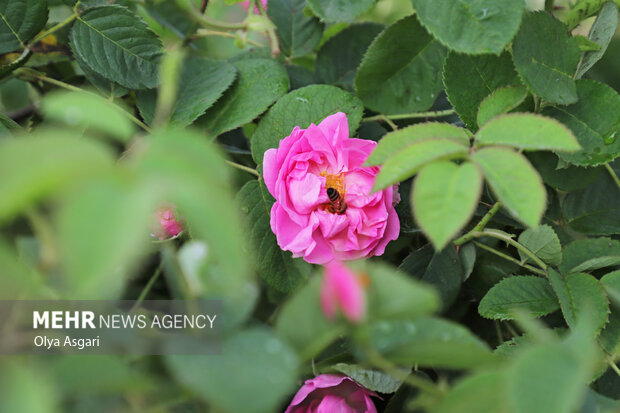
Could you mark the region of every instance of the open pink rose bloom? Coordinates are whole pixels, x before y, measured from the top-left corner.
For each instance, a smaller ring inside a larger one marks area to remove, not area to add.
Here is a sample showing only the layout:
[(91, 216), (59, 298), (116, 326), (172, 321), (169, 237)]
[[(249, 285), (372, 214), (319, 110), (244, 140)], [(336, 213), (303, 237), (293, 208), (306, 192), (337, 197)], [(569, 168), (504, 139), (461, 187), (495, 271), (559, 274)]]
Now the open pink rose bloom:
[(376, 145), (374, 141), (350, 138), (346, 114), (337, 113), (326, 118), (318, 125), (311, 124), (307, 129), (294, 128), (290, 135), (280, 141), (279, 147), (265, 152), (263, 165), (265, 185), (276, 200), (271, 210), (271, 227), (281, 248), (292, 252), (294, 257), (302, 257), (310, 263), (325, 264), (335, 259), (350, 260), (383, 254), (387, 244), (398, 237), (400, 226), (399, 220), (393, 206), (398, 197), (396, 187), (390, 187), (371, 195), (371, 189), (380, 167), (366, 167), (362, 165)]
[(285, 413), (336, 413), (377, 413), (376, 408), (370, 396), (378, 397), (375, 393), (363, 387), (347, 376), (326, 374), (322, 374), (312, 379), (306, 381), (294, 397), (287, 409)]

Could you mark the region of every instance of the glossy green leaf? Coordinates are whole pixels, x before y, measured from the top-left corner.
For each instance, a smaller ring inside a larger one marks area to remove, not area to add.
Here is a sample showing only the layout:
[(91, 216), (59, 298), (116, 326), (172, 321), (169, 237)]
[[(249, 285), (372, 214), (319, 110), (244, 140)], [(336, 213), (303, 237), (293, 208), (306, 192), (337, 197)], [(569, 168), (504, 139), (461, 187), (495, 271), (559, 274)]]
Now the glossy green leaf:
[(74, 55), (79, 66), (87, 80), (94, 86), (99, 93), (106, 97), (120, 97), (126, 95), (129, 91), (128, 89), (115, 82), (105, 78), (89, 67), (85, 62), (80, 59), (78, 55)]
[(522, 86), (508, 86), (499, 88), (494, 91), (483, 100), (480, 105), (477, 116), (477, 122), (480, 127), (496, 116), (507, 113), (518, 107), (524, 101), (528, 94), (526, 88)]
[(254, 256), (258, 272), (267, 284), (281, 292), (288, 293), (295, 290), (298, 286), (306, 280), (312, 267), (300, 258), (294, 259), (290, 252), (284, 251), (278, 246), (276, 238), (270, 227), (270, 213), (274, 200), (267, 190), (262, 181), (252, 180), (244, 185), (238, 195), (238, 200), (243, 212), (247, 214), (246, 226), (249, 230), (249, 235), (253, 248), (257, 252)]
[(580, 320), (587, 315), (594, 323), (592, 326), (592, 336), (596, 336), (601, 330), (608, 320), (609, 308), (609, 303), (601, 283), (591, 275), (583, 273), (574, 273), (567, 275), (562, 275), (552, 269), (548, 273), (551, 284), (559, 300), (562, 312), (567, 323), (571, 328), (575, 328)]
[(598, 61), (603, 57), (618, 25), (618, 7), (613, 1), (609, 1), (604, 4), (590, 30), (588, 34), (588, 39), (593, 42), (599, 45), (599, 49), (584, 53), (577, 68), (576, 74), (576, 78), (580, 78)]
[[(196, 56), (192, 56), (185, 60), (180, 75), (180, 81), (176, 100), (168, 124), (173, 127), (181, 127), (189, 125), (200, 116), (220, 98), (224, 92), (232, 83), (236, 76), (236, 70), (234, 66), (226, 62)], [(154, 90), (138, 91), (138, 107), (143, 118), (148, 124), (152, 123), (156, 107), (158, 93)]]
[[(575, 230), (582, 233), (592, 235), (607, 235), (620, 233), (620, 191), (616, 184), (606, 171), (601, 171), (594, 183), (579, 191), (569, 193), (562, 204), (562, 213), (571, 229)], [(617, 164), (620, 167), (620, 161), (616, 160), (613, 164)], [(620, 173), (620, 168), (616, 167), (616, 174)]]
[(166, 363), (179, 382), (191, 392), (219, 410), (227, 412), (238, 412), (259, 413), (276, 411), (289, 393), (295, 390), (297, 373), (297, 357), (291, 348), (279, 339), (269, 330), (256, 328), (238, 332), (226, 338), (222, 345), (222, 355), (194, 356), (172, 355), (166, 357)]
[(546, 193), (540, 176), (527, 160), (520, 154), (507, 148), (493, 148), (489, 147), (478, 151), (472, 156), (472, 160), (480, 166), (489, 184), (505, 207), (513, 217), (531, 227), (537, 226), (546, 207)]
[(333, 86), (323, 85), (311, 85), (291, 92), (279, 99), (261, 120), (251, 140), (252, 157), (258, 164), (262, 163), (264, 152), (268, 149), (279, 146), (279, 141), (291, 133), (295, 126), (306, 128), (312, 123), (319, 124), (325, 117), (343, 111), (347, 116), (349, 127), (350, 136), (353, 136), (361, 120), (363, 109), (363, 104), (358, 98), (351, 94)]
[(378, 370), (368, 369), (362, 366), (343, 363), (339, 363), (331, 367), (335, 370), (340, 373), (344, 374), (357, 382), (367, 389), (381, 393), (387, 394), (394, 393), (400, 386), (403, 382), (389, 375)]
[(318, 52), (315, 67), (316, 78), (318, 82), (336, 85), (346, 88), (348, 90), (353, 90), (353, 84), (356, 72), (366, 51), (371, 43), (384, 28), (382, 25), (374, 23), (360, 23), (349, 26), (325, 42)]
[[(562, 262), (562, 248), (558, 236), (550, 226), (546, 225), (542, 225), (535, 228), (530, 228), (526, 230), (519, 235), (518, 242), (528, 249), (544, 262), (550, 265), (557, 266)], [(519, 254), (523, 262), (532, 261), (523, 252), (519, 250)]]
[(321, 18), (321, 20), (332, 23), (335, 22), (339, 22), (350, 21), (361, 14), (372, 6), (377, 0), (359, 0), (354, 2), (346, 0), (308, 0), (307, 3), (315, 14)]
[(608, 238), (588, 238), (575, 241), (565, 247), (563, 253), (565, 257), (562, 263), (558, 268), (562, 273), (567, 274), (575, 272), (589, 272), (601, 268), (614, 266), (620, 264), (620, 241)]
[(473, 56), (451, 52), (447, 56), (443, 71), (443, 80), (448, 98), (459, 116), (470, 130), (478, 129), (477, 118), (479, 106), (486, 97), (498, 88), (511, 85), (521, 85), (510, 55), (507, 51), (499, 56), (488, 55)]
[(544, 111), (545, 115), (553, 117), (569, 127), (577, 138), (582, 149), (574, 153), (561, 153), (560, 158), (569, 163), (582, 166), (596, 166), (613, 160), (620, 155), (620, 141), (617, 137), (620, 126), (620, 95), (609, 86), (592, 81), (592, 80), (577, 80), (577, 93), (580, 101), (572, 105), (551, 107)]
[(526, 150), (552, 150), (562, 152), (575, 152), (581, 148), (571, 131), (567, 127), (551, 118), (526, 113), (500, 115), (487, 123), (478, 131), (475, 137), (477, 142), (482, 145), (504, 145)]
[(439, 252), (435, 252), (431, 245), (428, 244), (423, 247), (409, 254), (401, 264), (399, 269), (411, 275), (415, 278), (423, 281), (436, 288), (440, 295), (442, 303), (442, 309), (445, 311), (453, 304), (460, 290), (461, 285), (464, 279), (464, 270), (462, 262), (454, 247), (450, 245)]
[(461, 158), (467, 155), (469, 148), (461, 143), (448, 139), (435, 139), (433, 140), (425, 140), (416, 142), (404, 148), (386, 161), (377, 176), (373, 187), (373, 191), (377, 191), (407, 179), (419, 171), (426, 163), (436, 160), (442, 159)]
[(8, 218), (29, 206), (36, 200), (78, 183), (89, 177), (95, 176), (110, 169), (114, 161), (111, 151), (102, 144), (93, 140), (85, 139), (71, 131), (41, 131), (36, 135), (13, 140), (0, 140), (0, 176), (4, 177), (0, 182), (0, 221)]
[(393, 114), (414, 112), (426, 110), (431, 106), (442, 89), (441, 72), (447, 51), (418, 23), (415, 16), (409, 16), (388, 27), (372, 42), (361, 63), (355, 77), (355, 90), (367, 107), (384, 114)]
[(0, 0), (0, 54), (2, 54), (24, 48), (27, 42), (43, 29), (47, 21), (48, 15), (47, 0)]
[(43, 114), (48, 118), (64, 123), (69, 127), (90, 128), (110, 135), (123, 142), (128, 142), (135, 130), (134, 125), (128, 117), (129, 113), (115, 104), (95, 94), (87, 92), (69, 92), (61, 91), (46, 95), (42, 102), (41, 107)]
[(369, 327), (369, 331), (373, 347), (385, 357), (395, 363), (409, 364), (416, 363), (421, 366), (455, 368), (467, 368), (493, 362), (494, 357), (487, 345), (481, 340), (464, 327), (451, 321), (430, 317), (413, 321), (397, 320), (389, 322), (383, 321), (375, 323)]
[(287, 56), (294, 57), (303, 56), (311, 53), (318, 44), (321, 39), (323, 29), (323, 25), (316, 17), (309, 17), (304, 14), (305, 0), (271, 0), (266, 12), (276, 27), (279, 43), (283, 53)]
[(513, 56), (515, 65), (525, 83), (534, 94), (548, 101), (563, 104), (571, 104), (577, 102), (578, 98), (575, 82), (573, 76), (580, 58), (580, 51), (576, 40), (569, 36), (566, 26), (546, 12), (527, 13), (523, 19), (522, 25), (513, 43)]
[(310, 279), (307, 285), (293, 295), (283, 306), (278, 316), (275, 326), (278, 335), (284, 339), (295, 349), (301, 360), (310, 360), (337, 338), (343, 332), (344, 328), (342, 324), (329, 322), (324, 315), (320, 306), (320, 300), (319, 296), (321, 277), (316, 275)]
[(123, 7), (112, 5), (106, 5), (89, 8), (79, 16), (71, 31), (70, 41), (73, 52), (90, 68), (102, 76), (131, 89), (143, 89), (156, 87), (158, 83), (159, 63), (162, 52), (161, 42), (138, 15)]
[(479, 313), (484, 317), (491, 319), (508, 320), (513, 319), (516, 311), (523, 311), (534, 317), (539, 317), (555, 311), (560, 308), (558, 300), (551, 286), (547, 280), (543, 278), (535, 276), (512, 276), (502, 280), (488, 291), (481, 301), (478, 308)]
[(237, 81), (224, 94), (203, 116), (198, 122), (199, 126), (206, 129), (214, 135), (220, 134), (246, 124), (268, 109), (270, 105), (289, 90), (289, 80), (285, 68), (274, 60), (260, 59), (248, 59), (234, 62), (238, 72)]
[(473, 163), (465, 163), (459, 166), (449, 161), (440, 161), (430, 163), (421, 170), (415, 181), (412, 197), (412, 202), (415, 219), (433, 244), (436, 250), (442, 250), (446, 245), (470, 220), (476, 208), (482, 189), (483, 177), (479, 169)]
[(457, 2), (449, 0), (411, 0), (417, 17), (430, 33), (449, 48), (456, 51), (469, 54), (475, 54), (494, 53), (499, 55), (513, 38), (519, 27), (524, 9), (524, 3), (519, 0), (506, 0), (499, 4), (493, 0), (461, 0)]
[(443, 139), (447, 139), (462, 143), (464, 145), (469, 145), (470, 137), (466, 130), (447, 123), (431, 122), (426, 122), (409, 126), (387, 134), (381, 139), (376, 147), (367, 159), (365, 164), (370, 166), (379, 165), (383, 163), (392, 156), (411, 145), (421, 141)]

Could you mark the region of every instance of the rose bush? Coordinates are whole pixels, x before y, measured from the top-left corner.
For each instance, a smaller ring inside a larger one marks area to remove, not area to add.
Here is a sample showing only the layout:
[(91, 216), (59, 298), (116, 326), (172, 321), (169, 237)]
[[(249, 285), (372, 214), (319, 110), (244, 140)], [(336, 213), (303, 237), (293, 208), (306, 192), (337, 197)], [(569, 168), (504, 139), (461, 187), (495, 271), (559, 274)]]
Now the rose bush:
[[(381, 168), (363, 166), (368, 156), (376, 146), (376, 142), (362, 139), (349, 138), (349, 129), (345, 113), (337, 113), (326, 118), (318, 125), (311, 124), (307, 129), (295, 127), (289, 136), (281, 140), (277, 149), (271, 149), (265, 152), (263, 163), (264, 178), (267, 188), (276, 200), (271, 210), (271, 227), (277, 238), (280, 247), (311, 263), (324, 264), (336, 259), (349, 260), (383, 254), (388, 243), (398, 237), (400, 226), (394, 207), (398, 189), (391, 187), (371, 194), (375, 178)], [(328, 192), (330, 188), (335, 189), (347, 208), (339, 213), (332, 210)]]

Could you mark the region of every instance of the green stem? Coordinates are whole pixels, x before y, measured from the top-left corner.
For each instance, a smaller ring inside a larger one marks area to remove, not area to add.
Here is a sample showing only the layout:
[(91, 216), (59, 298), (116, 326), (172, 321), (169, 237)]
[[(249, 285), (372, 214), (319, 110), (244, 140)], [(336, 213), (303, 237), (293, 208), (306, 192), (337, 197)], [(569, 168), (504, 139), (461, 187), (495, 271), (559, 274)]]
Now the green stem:
[(71, 23), (78, 17), (77, 14), (72, 14), (72, 15), (68, 17), (68, 18), (47, 30), (43, 32), (34, 38), (30, 43), (30, 45), (34, 45), (40, 41), (44, 38), (52, 34)]
[(45, 217), (33, 208), (29, 208), (25, 214), (29, 222), (35, 236), (39, 243), (40, 249), (39, 267), (42, 271), (46, 271), (51, 268), (54, 267), (57, 261), (57, 254), (52, 227)]
[[(267, 28), (267, 34), (270, 41), (271, 49), (271, 53), (274, 58), (279, 55), (281, 50), (280, 49), (279, 41), (276, 33), (275, 26)], [(255, 1), (256, 6), (259, 10), (259, 14), (266, 19), (270, 19), (269, 18), (266, 13), (266, 11), (261, 1)]]
[(199, 10), (192, 9), (191, 16), (194, 20), (200, 24), (205, 27), (210, 28), (225, 30), (233, 30), (246, 29), (248, 25), (244, 22), (238, 23), (232, 23), (220, 21), (212, 18), (203, 14)]
[(474, 245), (478, 247), (494, 254), (498, 256), (514, 263), (520, 266), (540, 275), (546, 276), (547, 274), (543, 271), (537, 268), (527, 264), (525, 264), (511, 256), (498, 251), (491, 247), (476, 241), (474, 241)]
[(240, 170), (244, 171), (253, 175), (257, 177), (260, 177), (259, 173), (254, 169), (248, 167), (231, 161), (226, 160), (226, 163), (231, 166)]
[[(231, 33), (207, 29), (199, 29), (196, 34), (190, 37), (191, 40), (195, 40), (203, 37), (214, 36), (230, 38), (236, 39), (236, 35)], [(259, 47), (263, 47), (264, 45), (258, 42), (254, 41), (250, 39), (246, 39), (246, 42), (254, 46)]]
[(609, 360), (608, 363), (609, 365), (615, 373), (619, 376), (620, 376), (620, 370), (613, 360)]
[(513, 246), (525, 254), (529, 258), (533, 261), (543, 270), (547, 270), (547, 265), (539, 258), (532, 252), (527, 248), (510, 237), (500, 232), (493, 230), (485, 230), (480, 233), (484, 236), (488, 236), (496, 238), (504, 241)]
[(422, 112), (406, 114), (388, 115), (383, 115), (383, 114), (367, 117), (362, 119), (363, 122), (378, 121), (388, 119), (394, 120), (411, 119), (415, 119), (437, 117), (442, 117), (452, 115), (456, 113), (454, 109), (447, 109), (448, 110)]
[(140, 306), (140, 304), (144, 301), (151, 289), (154, 284), (159, 277), (162, 272), (163, 266), (163, 261), (161, 261), (156, 269), (154, 273), (149, 280), (136, 301), (131, 310), (132, 311)]
[[(92, 94), (96, 96), (100, 96), (88, 91), (67, 83), (51, 78), (33, 71), (29, 71), (27, 72), (21, 73), (26, 80), (34, 78), (34, 79), (46, 82), (65, 89), (76, 92), (80, 92)], [(115, 105), (112, 106), (123, 114), (130, 120), (138, 126), (150, 133), (152, 129), (134, 116), (130, 113)]]
[(28, 61), (32, 54), (32, 52), (29, 48), (25, 48), (21, 55), (17, 59), (10, 63), (0, 68), (0, 79), (4, 78), (12, 72), (21, 67)]
[(464, 244), (468, 242), (474, 238), (474, 234), (483, 230), (488, 223), (493, 217), (501, 208), (501, 202), (497, 201), (491, 208), (480, 221), (472, 230), (455, 240), (453, 243), (458, 246)]
[(605, 167), (608, 172), (620, 190), (620, 179), (613, 169), (609, 164), (605, 164)]

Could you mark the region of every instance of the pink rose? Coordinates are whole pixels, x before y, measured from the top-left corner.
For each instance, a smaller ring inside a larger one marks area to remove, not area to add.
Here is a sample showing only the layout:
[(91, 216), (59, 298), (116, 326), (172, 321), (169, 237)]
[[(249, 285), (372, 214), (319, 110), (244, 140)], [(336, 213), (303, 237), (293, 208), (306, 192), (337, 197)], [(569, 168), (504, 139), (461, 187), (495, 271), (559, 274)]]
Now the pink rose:
[[(250, 5), (250, 1), (244, 1), (240, 3), (242, 6), (246, 11), (248, 10)], [(265, 9), (266, 11), (268, 0), (261, 0), (261, 2), (263, 6)], [(259, 15), (259, 11), (257, 6), (255, 6), (254, 12)]]
[(364, 286), (361, 278), (357, 276), (354, 272), (338, 261), (335, 260), (325, 265), (325, 274), (321, 286), (320, 299), (321, 297), (321, 306), (325, 316), (329, 319), (334, 319), (339, 310), (349, 321), (358, 322), (364, 318), (366, 308), (365, 303)]
[(184, 230), (181, 224), (175, 217), (174, 209), (171, 207), (162, 207), (156, 211), (156, 216), (159, 227), (155, 231), (153, 235), (157, 237), (161, 240), (168, 238), (177, 236), (179, 234)]
[(391, 187), (371, 194), (371, 189), (380, 167), (362, 167), (365, 161), (376, 145), (374, 141), (351, 138), (345, 113), (337, 113), (326, 118), (318, 125), (311, 124), (307, 129), (294, 128), (290, 135), (280, 141), (279, 148), (265, 151), (263, 165), (265, 185), (276, 200), (271, 210), (271, 227), (277, 238), (278, 245), (284, 250), (292, 251), (294, 257), (302, 257), (310, 263), (325, 264), (335, 259), (350, 260), (383, 254), (387, 244), (398, 237), (400, 228), (399, 220), (393, 206), (395, 188)]
[(328, 412), (351, 413), (376, 413), (377, 410), (370, 396), (378, 397), (375, 393), (363, 387), (347, 376), (326, 374), (322, 374), (313, 379), (307, 380), (294, 397), (287, 409), (285, 413), (311, 413)]

